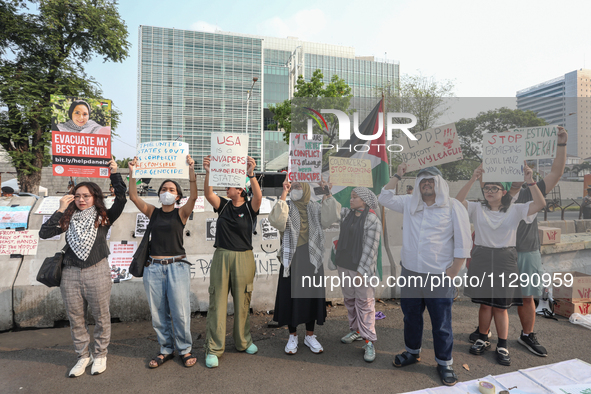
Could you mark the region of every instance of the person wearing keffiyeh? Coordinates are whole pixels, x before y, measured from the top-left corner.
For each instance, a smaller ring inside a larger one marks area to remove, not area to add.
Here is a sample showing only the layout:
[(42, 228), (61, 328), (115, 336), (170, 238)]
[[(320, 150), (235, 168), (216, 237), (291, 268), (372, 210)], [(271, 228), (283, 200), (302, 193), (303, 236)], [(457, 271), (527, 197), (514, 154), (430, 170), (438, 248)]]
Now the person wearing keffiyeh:
[[(303, 343), (314, 353), (323, 353), (323, 348), (314, 335), (315, 324), (322, 325), (327, 315), (325, 301), (325, 289), (323, 285), (323, 273), (324, 234), (323, 229), (340, 220), (341, 205), (329, 194), (325, 195), (321, 204), (310, 200), (311, 192), (309, 184), (296, 182), (291, 185), (286, 176), (282, 194), (268, 216), (270, 224), (280, 231), (281, 237), (280, 259), (282, 263), (279, 275), (273, 320), (278, 322), (280, 326), (287, 325), (290, 333), (285, 350), (286, 354), (296, 354), (298, 345), (297, 325), (306, 324), (306, 335)], [(312, 279), (311, 283), (322, 284), (318, 287), (303, 285), (302, 277), (308, 277)], [(286, 201), (289, 192), (291, 199)]]
[[(91, 374), (96, 375), (105, 371), (106, 365), (107, 348), (110, 342), (111, 328), (110, 313), (111, 275), (108, 261), (109, 249), (106, 238), (111, 226), (121, 214), (127, 201), (125, 196), (126, 188), (121, 176), (117, 171), (116, 161), (110, 160), (111, 174), (110, 178), (115, 191), (115, 199), (111, 208), (106, 209), (103, 198), (103, 193), (97, 184), (90, 182), (83, 182), (76, 185), (71, 192), (61, 197), (59, 209), (42, 226), (39, 233), (40, 238), (47, 239), (65, 232), (66, 247), (64, 257), (60, 289), (65, 308), (70, 322), (71, 334), (78, 357), (78, 363), (70, 370), (69, 377), (76, 377), (82, 375), (87, 367), (92, 364)], [(91, 354), (89, 333), (85, 316), (89, 306), (95, 321), (94, 336), (94, 350)]]
[(63, 123), (58, 124), (57, 127), (58, 131), (73, 132), (95, 134), (110, 134), (110, 127), (105, 127), (93, 120), (89, 118), (91, 114), (91, 107), (88, 102), (81, 100), (74, 100), (71, 104), (68, 113), (69, 120)]
[[(364, 360), (372, 363), (375, 359), (375, 343), (377, 339), (375, 327), (375, 288), (370, 284), (369, 277), (375, 276), (382, 225), (380, 220), (375, 211), (378, 207), (378, 200), (374, 193), (366, 187), (357, 187), (352, 190), (350, 200), (350, 208), (343, 207), (341, 211), (342, 220), (336, 254), (335, 263), (338, 269), (345, 305), (348, 311), (350, 333), (340, 339), (344, 343), (351, 343), (356, 340), (365, 340)], [(358, 276), (363, 280), (353, 280)]]

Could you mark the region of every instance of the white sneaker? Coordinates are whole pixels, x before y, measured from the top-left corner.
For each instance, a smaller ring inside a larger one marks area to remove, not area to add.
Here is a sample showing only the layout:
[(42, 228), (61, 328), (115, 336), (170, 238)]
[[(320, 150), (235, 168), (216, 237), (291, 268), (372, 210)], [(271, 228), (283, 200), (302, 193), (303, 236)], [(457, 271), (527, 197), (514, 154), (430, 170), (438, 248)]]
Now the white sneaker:
[(97, 375), (104, 372), (106, 369), (106, 363), (107, 359), (106, 356), (104, 357), (94, 359), (94, 362), (91, 369), (91, 374), (93, 375)]
[(304, 344), (309, 347), (312, 352), (317, 354), (323, 352), (323, 348), (316, 338), (316, 335), (306, 335), (305, 337)]
[(84, 373), (86, 368), (91, 364), (93, 363), (93, 359), (92, 354), (90, 357), (84, 358), (79, 359), (75, 366), (70, 370), (69, 377), (76, 377), (80, 376)]
[(299, 340), (297, 335), (291, 335), (290, 333), (288, 342), (285, 347), (285, 353), (290, 354), (295, 354), (297, 353), (298, 345)]

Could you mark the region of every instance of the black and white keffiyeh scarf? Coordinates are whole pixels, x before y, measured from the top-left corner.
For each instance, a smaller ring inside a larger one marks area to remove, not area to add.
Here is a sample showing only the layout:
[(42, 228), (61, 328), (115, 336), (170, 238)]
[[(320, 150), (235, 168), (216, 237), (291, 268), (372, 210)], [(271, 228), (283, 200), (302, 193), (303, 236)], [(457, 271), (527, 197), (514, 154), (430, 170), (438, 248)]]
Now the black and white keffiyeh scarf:
[[(318, 273), (318, 269), (322, 265), (324, 248), (324, 233), (322, 230), (320, 216), (320, 205), (310, 201), (307, 206), (309, 229), (308, 243), (311, 263), (315, 268), (315, 273)], [(297, 248), (297, 244), (300, 231), (300, 214), (293, 201), (288, 201), (289, 213), (281, 247), (281, 252), (284, 269), (284, 277), (290, 276), (290, 265)]]
[(94, 206), (82, 211), (78, 210), (72, 215), (67, 232), (66, 236), (68, 244), (78, 258), (84, 261), (88, 258), (95, 241), (98, 229), (95, 226), (95, 222), (97, 214), (96, 207)]

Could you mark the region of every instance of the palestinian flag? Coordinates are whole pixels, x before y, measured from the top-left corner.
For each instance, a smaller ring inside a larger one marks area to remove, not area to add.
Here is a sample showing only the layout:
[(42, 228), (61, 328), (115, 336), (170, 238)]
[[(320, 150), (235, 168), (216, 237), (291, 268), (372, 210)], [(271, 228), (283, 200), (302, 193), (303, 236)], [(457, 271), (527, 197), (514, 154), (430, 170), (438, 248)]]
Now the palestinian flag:
[[(381, 191), (382, 187), (389, 182), (389, 168), (387, 151), (386, 146), (386, 130), (384, 129), (381, 137), (375, 140), (369, 141), (359, 139), (355, 134), (352, 134), (351, 139), (340, 145), (340, 149), (331, 156), (360, 159), (370, 159), (372, 166), (373, 187), (372, 190), (377, 196)], [(359, 132), (364, 135), (373, 135), (377, 133), (379, 125), (379, 116), (383, 116), (383, 100), (380, 101), (371, 112), (359, 126)], [(333, 195), (342, 206), (349, 207), (350, 199), (350, 195), (354, 187), (346, 187), (332, 186)], [(382, 266), (381, 262), (382, 256), (380, 239), (380, 247), (378, 253), (377, 272), (380, 279), (382, 278)], [(323, 172), (329, 172), (328, 162), (323, 168)], [(367, 152), (357, 152), (352, 148), (356, 146), (359, 151), (367, 150)], [(359, 149), (360, 145), (368, 145), (369, 149), (365, 148)], [(348, 146), (352, 147), (349, 152)]]

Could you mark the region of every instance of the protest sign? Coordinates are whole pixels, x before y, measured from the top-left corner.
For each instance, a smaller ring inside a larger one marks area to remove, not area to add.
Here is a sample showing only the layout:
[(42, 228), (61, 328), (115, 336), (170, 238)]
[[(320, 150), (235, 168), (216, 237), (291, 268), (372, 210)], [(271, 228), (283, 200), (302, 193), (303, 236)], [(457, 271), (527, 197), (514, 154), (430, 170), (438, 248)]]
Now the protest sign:
[(112, 281), (117, 282), (131, 279), (132, 276), (129, 272), (129, 267), (130, 265), (137, 247), (137, 242), (129, 242), (124, 241), (120, 242), (110, 242), (110, 254), (108, 258)]
[(272, 226), (267, 218), (263, 218), (261, 221), (262, 238), (264, 241), (271, 240), (275, 240), (279, 239), (279, 232), (276, 228)]
[(246, 182), (247, 168), (248, 147), (249, 137), (245, 134), (217, 133), (212, 133), (211, 138), (210, 172), (209, 183), (210, 186), (229, 187), (235, 187), (239, 188), (244, 187)]
[(216, 231), (216, 223), (217, 219), (215, 218), (207, 218), (206, 221), (206, 240), (209, 241), (215, 241)]
[(551, 159), (556, 158), (558, 126), (556, 125), (543, 126), (526, 128), (520, 128), (510, 129), (509, 132), (522, 133), (525, 137), (525, 160), (542, 159)]
[(52, 160), (54, 176), (75, 176), (109, 178), (109, 162), (111, 158), (111, 101), (104, 99), (82, 99), (75, 97), (57, 96), (52, 94), (51, 98), (52, 110)]
[(263, 198), (261, 202), (261, 205), (259, 209), (259, 214), (269, 214), (272, 208), (271, 204), (271, 200), (270, 200), (267, 198)]
[(36, 255), (39, 239), (39, 235), (38, 237), (39, 230), (27, 230), (23, 231), (7, 230), (0, 230), (0, 255), (9, 255), (13, 254), (28, 255)]
[(399, 143), (403, 148), (398, 157), (407, 164), (407, 172), (409, 172), (424, 168), (461, 160), (463, 159), (462, 152), (455, 123), (445, 125), (425, 130), (425, 131), (414, 133), (417, 140), (411, 140), (407, 137), (400, 138)]
[(520, 133), (487, 133), (483, 134), (483, 167), (484, 171), (483, 178), (483, 182), (523, 182), (524, 178), (523, 170), (525, 157), (525, 136)]
[(290, 182), (321, 182), (322, 158), (322, 153), (319, 146), (323, 143), (322, 135), (313, 135), (311, 140), (308, 139), (307, 133), (291, 133), (290, 136), (288, 165), (288, 178)]
[(30, 206), (17, 206), (13, 207), (7, 206), (0, 206), (0, 229), (6, 229), (27, 228), (28, 218), (29, 212), (32, 207)]
[(137, 155), (138, 160), (134, 172), (135, 179), (144, 178), (189, 178), (189, 166), (187, 163), (187, 156), (189, 153), (189, 147), (187, 143), (176, 141), (155, 141), (138, 144)]
[(59, 209), (60, 205), (60, 201), (61, 197), (57, 196), (49, 196), (43, 198), (41, 203), (35, 211), (34, 214), (52, 214)]
[(135, 233), (135, 237), (143, 237), (145, 233), (150, 220), (147, 216), (142, 213), (138, 213), (136, 219)]
[(329, 163), (330, 183), (336, 186), (373, 187), (373, 182), (371, 160), (367, 159), (360, 159), (330, 156), (329, 159)]

